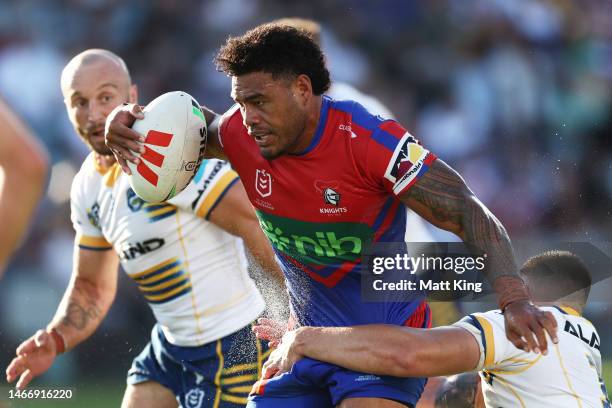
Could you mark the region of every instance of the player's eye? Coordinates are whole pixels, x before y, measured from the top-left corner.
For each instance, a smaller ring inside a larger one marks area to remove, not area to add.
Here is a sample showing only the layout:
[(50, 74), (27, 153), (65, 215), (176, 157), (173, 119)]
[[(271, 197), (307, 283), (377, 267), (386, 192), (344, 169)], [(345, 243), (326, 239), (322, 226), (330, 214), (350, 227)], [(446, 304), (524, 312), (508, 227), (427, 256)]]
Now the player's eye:
[(73, 106), (78, 108), (82, 108), (87, 106), (87, 100), (80, 98), (73, 102)]
[(109, 95), (104, 95), (100, 98), (103, 104), (104, 103), (108, 103), (112, 101), (113, 100), (113, 96)]

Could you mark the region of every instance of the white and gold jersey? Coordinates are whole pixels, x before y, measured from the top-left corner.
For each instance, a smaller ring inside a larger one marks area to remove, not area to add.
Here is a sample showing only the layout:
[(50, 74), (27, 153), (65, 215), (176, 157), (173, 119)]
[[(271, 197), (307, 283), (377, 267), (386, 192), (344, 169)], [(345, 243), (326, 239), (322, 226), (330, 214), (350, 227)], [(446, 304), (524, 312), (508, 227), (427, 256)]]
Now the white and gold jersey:
[(185, 190), (167, 202), (159, 204), (146, 203), (138, 197), (130, 187), (128, 177), (123, 174), (117, 163), (104, 173), (96, 165), (94, 157), (90, 153), (73, 182), (71, 196), (72, 221), (77, 234), (76, 243), (82, 248), (92, 250), (114, 250), (119, 254), (122, 267), (135, 282), (152, 309), (167, 339), (173, 344), (181, 346), (198, 346), (229, 335), (252, 322), (264, 310), (264, 301), (247, 272), (247, 263), (242, 240), (229, 234), (206, 219), (238, 177), (226, 162), (215, 160), (204, 160), (194, 179)]
[(543, 307), (544, 310), (551, 311), (557, 320), (559, 344), (555, 344), (549, 339), (548, 355), (543, 355), (525, 352), (517, 348), (506, 338), (504, 321), (504, 317), (499, 310), (477, 313), (467, 316), (455, 324), (470, 331), (478, 342), (481, 353), (479, 365), (483, 396), (487, 407), (525, 407), (529, 408), (570, 407), (610, 407), (602, 377), (602, 372), (599, 335), (593, 325), (571, 308)]

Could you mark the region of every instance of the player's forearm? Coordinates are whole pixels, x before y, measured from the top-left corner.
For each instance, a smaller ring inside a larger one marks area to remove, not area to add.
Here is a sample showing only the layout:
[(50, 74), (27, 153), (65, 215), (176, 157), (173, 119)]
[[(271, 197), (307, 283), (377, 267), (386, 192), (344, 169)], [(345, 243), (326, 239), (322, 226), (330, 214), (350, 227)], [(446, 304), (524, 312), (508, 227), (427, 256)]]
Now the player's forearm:
[(401, 357), (415, 348), (410, 343), (410, 335), (400, 328), (386, 325), (369, 325), (354, 327), (304, 327), (297, 329), (295, 341), (295, 351), (300, 355), (344, 367), (351, 370), (380, 375), (402, 376), (413, 375), (407, 371)]
[(408, 193), (406, 201), (408, 205), (435, 225), (457, 234), (465, 243), (475, 256), (486, 254), (487, 258), (484, 273), (491, 283), (507, 297), (512, 293), (512, 299), (526, 298), (526, 292), (522, 290), (511, 243), (509, 236), (502, 224), (471, 191), (460, 176), (441, 160), (437, 160), (428, 172), (424, 176)]
[(366, 325), (355, 327), (333, 328), (304, 327), (297, 330), (294, 342), (294, 350), (299, 355), (327, 362), (353, 370), (372, 374), (402, 377), (425, 377), (455, 374), (476, 369), (480, 354), (477, 344), (472, 335), (463, 329), (454, 327), (442, 327), (434, 329), (421, 329), (384, 325)]
[(246, 228), (242, 235), (245, 245), (259, 266), (273, 278), (278, 285), (284, 288), (285, 287), (284, 276), (277, 262), (276, 261), (274, 252), (269, 242), (265, 236), (258, 223), (251, 223), (250, 228)]
[(64, 339), (67, 350), (73, 348), (93, 334), (100, 324), (106, 315), (114, 299), (115, 291), (109, 288), (103, 289), (99, 287), (91, 281), (77, 277), (73, 277), (70, 284), (67, 289), (55, 315), (48, 327), (57, 329)]

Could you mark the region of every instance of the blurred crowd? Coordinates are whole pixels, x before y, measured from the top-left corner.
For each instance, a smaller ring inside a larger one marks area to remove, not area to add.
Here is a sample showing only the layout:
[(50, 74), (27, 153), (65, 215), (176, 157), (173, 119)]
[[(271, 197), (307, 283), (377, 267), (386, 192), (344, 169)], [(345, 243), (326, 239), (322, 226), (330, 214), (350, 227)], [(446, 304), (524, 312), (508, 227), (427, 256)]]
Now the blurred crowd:
[[(4, 0), (0, 2), (0, 93), (25, 119), (49, 149), (53, 163), (47, 196), (41, 205), (33, 230), (0, 284), (0, 363), (7, 361), (17, 342), (48, 321), (70, 276), (73, 234), (69, 219), (69, 192), (71, 180), (87, 152), (68, 122), (59, 86), (60, 72), (66, 62), (79, 51), (93, 47), (110, 49), (124, 58), (139, 88), (142, 105), (165, 91), (185, 90), (219, 113), (230, 107), (229, 79), (216, 71), (212, 60), (220, 44), (229, 36), (275, 18), (296, 16), (315, 19), (323, 25), (322, 42), (334, 80), (345, 81), (380, 99), (421, 142), (460, 172), (477, 195), (504, 222), (512, 238), (567, 241), (609, 241), (612, 234), (612, 20), (612, 3), (606, 0), (439, 0), (417, 1), (395, 0), (310, 0), (304, 3), (275, 0)], [(84, 359), (96, 347), (106, 347), (113, 353), (135, 356), (151, 327), (151, 317), (130, 283), (122, 282), (115, 306), (95, 339), (69, 358)]]

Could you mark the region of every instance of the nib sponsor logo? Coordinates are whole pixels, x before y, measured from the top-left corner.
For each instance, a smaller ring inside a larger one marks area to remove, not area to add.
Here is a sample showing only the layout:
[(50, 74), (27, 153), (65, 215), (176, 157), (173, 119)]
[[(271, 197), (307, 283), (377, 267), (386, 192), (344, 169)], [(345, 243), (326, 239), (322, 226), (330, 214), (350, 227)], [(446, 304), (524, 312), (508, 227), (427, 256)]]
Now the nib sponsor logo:
[(147, 162), (159, 168), (161, 168), (164, 162), (165, 156), (153, 150), (146, 145), (151, 145), (163, 147), (168, 147), (173, 137), (173, 134), (150, 130), (147, 134), (145, 139), (145, 151), (141, 156), (141, 160), (137, 167), (137, 172), (147, 181), (154, 186), (157, 186), (159, 177), (145, 162)]
[(367, 224), (339, 222), (322, 224), (294, 220), (265, 213), (258, 210), (257, 213), (262, 229), (275, 249), (303, 262), (325, 265), (335, 264), (347, 261), (351, 262), (358, 259), (371, 240), (372, 233)]

